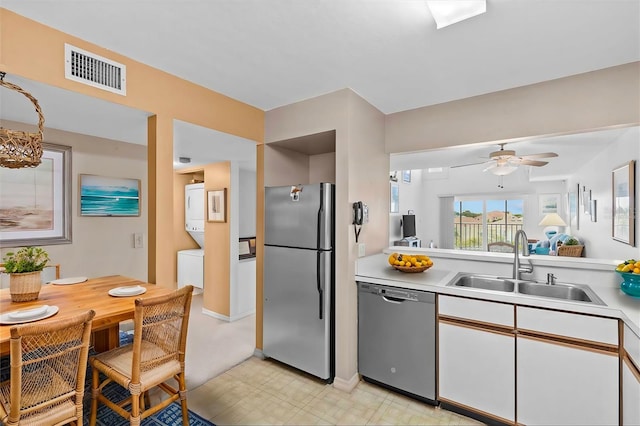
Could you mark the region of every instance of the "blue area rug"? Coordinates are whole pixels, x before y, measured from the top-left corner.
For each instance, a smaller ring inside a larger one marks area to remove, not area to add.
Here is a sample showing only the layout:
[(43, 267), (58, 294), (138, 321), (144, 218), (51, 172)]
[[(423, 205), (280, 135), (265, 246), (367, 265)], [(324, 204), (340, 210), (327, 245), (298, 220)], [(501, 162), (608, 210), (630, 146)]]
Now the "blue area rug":
[[(141, 423), (142, 426), (174, 426), (182, 424), (182, 417), (181, 406), (179, 402), (174, 402), (163, 410), (145, 419)], [(98, 407), (97, 422), (97, 426), (124, 426), (129, 425), (129, 421), (123, 418), (114, 412), (108, 407), (100, 403)], [(84, 424), (88, 425), (90, 416), (91, 406), (91, 367), (87, 366), (84, 401), (83, 403), (84, 413)], [(125, 399), (129, 394), (127, 390), (115, 383), (111, 383), (103, 388), (103, 393), (110, 399), (115, 402)], [(216, 426), (208, 421), (197, 414), (189, 410), (189, 425), (194, 426)], [(9, 378), (9, 356), (0, 358), (0, 382)], [(126, 333), (121, 333), (120, 340), (122, 345), (130, 343), (133, 337)], [(96, 354), (90, 352), (90, 356)]]

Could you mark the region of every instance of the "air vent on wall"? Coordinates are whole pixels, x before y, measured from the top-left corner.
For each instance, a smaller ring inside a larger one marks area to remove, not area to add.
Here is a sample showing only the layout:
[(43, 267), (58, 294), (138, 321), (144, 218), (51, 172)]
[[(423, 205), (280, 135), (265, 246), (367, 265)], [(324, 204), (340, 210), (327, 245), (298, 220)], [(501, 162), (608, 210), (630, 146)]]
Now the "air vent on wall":
[(126, 95), (126, 66), (116, 62), (65, 43), (65, 77), (69, 79), (118, 94)]

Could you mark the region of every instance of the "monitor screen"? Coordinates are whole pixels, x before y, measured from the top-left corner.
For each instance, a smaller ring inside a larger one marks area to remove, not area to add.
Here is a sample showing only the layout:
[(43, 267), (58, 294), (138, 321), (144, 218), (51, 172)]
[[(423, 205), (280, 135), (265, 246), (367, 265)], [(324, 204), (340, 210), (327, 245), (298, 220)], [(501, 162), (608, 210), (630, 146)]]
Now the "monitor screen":
[(416, 235), (415, 223), (415, 215), (403, 215), (402, 218), (402, 228), (403, 238), (410, 237), (412, 237)]

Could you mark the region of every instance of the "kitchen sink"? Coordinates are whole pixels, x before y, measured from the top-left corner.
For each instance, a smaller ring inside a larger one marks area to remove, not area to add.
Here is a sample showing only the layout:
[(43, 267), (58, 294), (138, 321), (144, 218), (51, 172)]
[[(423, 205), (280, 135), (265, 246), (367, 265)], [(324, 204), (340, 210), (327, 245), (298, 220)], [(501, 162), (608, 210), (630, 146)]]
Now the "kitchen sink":
[(506, 292), (513, 292), (515, 287), (515, 282), (507, 279), (496, 277), (468, 274), (462, 274), (450, 285), (463, 287), (467, 287)]
[(519, 280), (495, 276), (467, 273), (460, 273), (447, 286), (472, 288), (475, 289), (496, 291), (540, 297), (546, 297), (556, 299), (589, 303), (604, 305), (604, 303), (589, 286), (584, 285), (563, 283), (550, 285), (545, 283), (533, 281)]
[(594, 303), (594, 301), (597, 297), (589, 288), (573, 285), (559, 284), (549, 285), (541, 283), (527, 282), (520, 282), (518, 285), (518, 293), (536, 296), (568, 300)]

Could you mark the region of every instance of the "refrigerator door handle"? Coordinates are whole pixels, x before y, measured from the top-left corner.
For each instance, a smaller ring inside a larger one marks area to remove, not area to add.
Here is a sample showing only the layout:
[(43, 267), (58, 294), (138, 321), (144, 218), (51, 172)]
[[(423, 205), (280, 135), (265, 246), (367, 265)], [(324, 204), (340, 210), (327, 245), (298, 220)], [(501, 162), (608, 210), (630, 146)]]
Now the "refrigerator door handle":
[(317, 288), (319, 295), (319, 319), (322, 320), (323, 318), (323, 297), (324, 299), (322, 284), (323, 280), (322, 279), (321, 274), (324, 269), (323, 261), (323, 257), (320, 251), (317, 251), (317, 256), (316, 267), (317, 269), (316, 274), (317, 284)]

